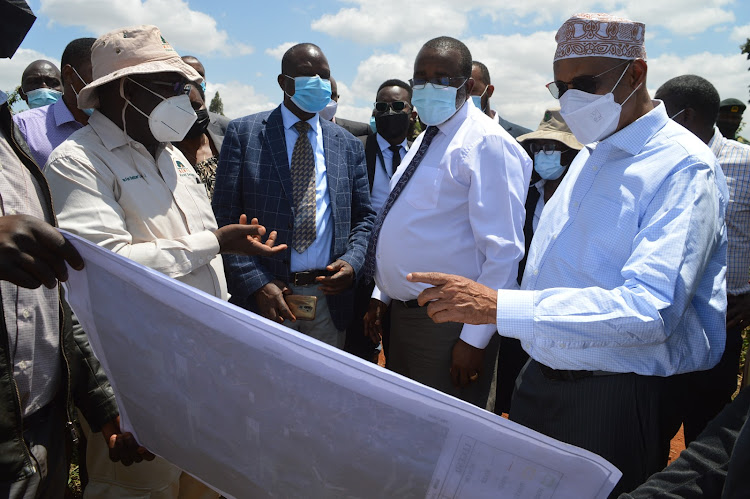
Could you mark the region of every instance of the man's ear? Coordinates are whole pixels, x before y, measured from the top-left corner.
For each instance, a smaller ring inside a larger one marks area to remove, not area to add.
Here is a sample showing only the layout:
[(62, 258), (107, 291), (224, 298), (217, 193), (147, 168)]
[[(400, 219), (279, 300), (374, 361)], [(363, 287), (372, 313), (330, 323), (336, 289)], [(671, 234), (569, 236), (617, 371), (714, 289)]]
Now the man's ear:
[(28, 98), (26, 94), (23, 90), (19, 85), (18, 89), (18, 93), (22, 100), (28, 104)]
[(286, 94), (290, 96), (294, 96), (295, 90), (294, 86), (291, 87), (290, 91), (287, 90), (286, 86), (289, 79), (285, 75), (281, 74), (280, 73), (277, 77), (277, 81), (282, 91)]
[(73, 87), (74, 74), (72, 68), (71, 64), (65, 64), (61, 69), (61, 81), (64, 90), (65, 83), (67, 82)]
[(631, 88), (635, 88), (640, 85), (645, 86), (646, 81), (647, 67), (646, 62), (642, 59), (636, 59), (632, 64), (632, 70), (629, 77), (631, 85)]
[(474, 86), (475, 82), (473, 78), (469, 78), (466, 82), (465, 84), (467, 99), (470, 98), (471, 92)]
[(486, 96), (488, 100), (491, 98), (494, 93), (494, 85), (488, 85), (486, 89)]

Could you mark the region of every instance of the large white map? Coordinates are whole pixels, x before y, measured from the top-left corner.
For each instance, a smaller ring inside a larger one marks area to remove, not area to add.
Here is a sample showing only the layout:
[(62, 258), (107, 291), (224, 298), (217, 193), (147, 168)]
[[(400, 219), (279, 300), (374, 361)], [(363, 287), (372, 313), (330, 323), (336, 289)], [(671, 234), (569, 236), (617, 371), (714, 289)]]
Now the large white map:
[(375, 498), (605, 498), (622, 475), (613, 465), (592, 453), (549, 438), (459, 400), (380, 368), (176, 281), (67, 233), (87, 264), (83, 272), (69, 271), (68, 298), (114, 388), (124, 424), (146, 447), (230, 497)]

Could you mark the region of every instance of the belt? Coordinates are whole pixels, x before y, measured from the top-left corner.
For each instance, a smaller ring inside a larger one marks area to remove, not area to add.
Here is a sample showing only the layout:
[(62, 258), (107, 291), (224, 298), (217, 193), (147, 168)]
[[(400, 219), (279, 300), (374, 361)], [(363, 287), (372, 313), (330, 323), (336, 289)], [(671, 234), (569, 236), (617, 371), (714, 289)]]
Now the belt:
[(544, 377), (551, 380), (560, 381), (576, 381), (590, 377), (604, 376), (618, 374), (617, 373), (602, 371), (574, 370), (556, 370), (540, 363), (537, 363)]
[(394, 302), (401, 304), (403, 307), (408, 308), (418, 308), (422, 307), (419, 304), (417, 299), (412, 299), (414, 300), (404, 301), (394, 300)]
[(305, 286), (315, 284), (317, 284), (316, 278), (320, 276), (327, 276), (331, 275), (331, 272), (324, 270), (307, 270), (309, 271), (296, 272), (290, 273), (290, 284), (298, 286)]

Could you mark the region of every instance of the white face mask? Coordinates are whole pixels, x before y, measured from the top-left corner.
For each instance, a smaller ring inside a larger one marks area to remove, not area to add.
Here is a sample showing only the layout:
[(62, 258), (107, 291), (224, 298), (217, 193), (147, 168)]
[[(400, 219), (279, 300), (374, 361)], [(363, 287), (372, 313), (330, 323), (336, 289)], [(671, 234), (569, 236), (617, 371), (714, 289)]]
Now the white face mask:
[(155, 139), (160, 142), (181, 142), (197, 119), (197, 115), (193, 109), (189, 98), (187, 94), (166, 98), (135, 81), (130, 79), (128, 80), (140, 86), (163, 100), (148, 115), (126, 99), (127, 103), (148, 119), (150, 131)]
[(331, 121), (334, 117), (336, 113), (337, 109), (337, 102), (332, 99), (330, 101), (323, 110), (319, 111), (319, 115), (323, 120)]
[(610, 92), (603, 95), (587, 93), (576, 89), (569, 89), (560, 97), (561, 115), (579, 142), (587, 144), (601, 140), (612, 134), (618, 126), (622, 107), (640, 87), (640, 85), (620, 104), (614, 101), (614, 96), (612, 92), (616, 89), (630, 66), (629, 63)]

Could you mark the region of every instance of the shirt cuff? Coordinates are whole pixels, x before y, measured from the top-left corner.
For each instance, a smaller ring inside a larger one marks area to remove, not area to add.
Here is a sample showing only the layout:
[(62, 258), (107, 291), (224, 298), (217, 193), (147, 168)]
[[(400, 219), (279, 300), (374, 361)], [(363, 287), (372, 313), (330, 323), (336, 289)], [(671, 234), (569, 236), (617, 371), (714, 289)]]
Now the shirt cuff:
[(390, 304), (392, 300), (390, 297), (380, 290), (378, 286), (376, 285), (371, 296), (371, 298), (377, 299), (378, 300), (382, 302), (386, 305), (390, 305)]
[(460, 335), (460, 339), (469, 344), (477, 348), (484, 349), (491, 339), (496, 330), (496, 326), (493, 324), (485, 325), (487, 324), (480, 325), (464, 324), (462, 331)]
[(218, 240), (214, 233), (211, 231), (207, 230), (189, 235), (191, 250), (198, 259), (203, 258), (207, 264), (217, 255), (219, 254), (220, 248)]
[(497, 297), (497, 329), (500, 335), (513, 338), (517, 338), (523, 341), (532, 341), (534, 330), (534, 291), (518, 290), (509, 290), (499, 289)]

